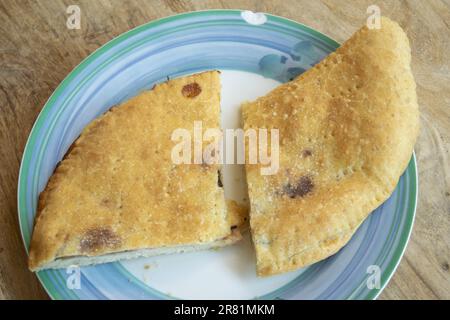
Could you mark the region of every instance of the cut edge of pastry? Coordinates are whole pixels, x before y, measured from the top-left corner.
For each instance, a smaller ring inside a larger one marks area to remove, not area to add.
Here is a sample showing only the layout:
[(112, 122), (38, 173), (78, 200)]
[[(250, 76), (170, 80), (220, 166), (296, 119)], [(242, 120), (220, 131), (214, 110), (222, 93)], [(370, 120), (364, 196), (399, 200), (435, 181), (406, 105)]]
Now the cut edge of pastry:
[(241, 204), (234, 200), (230, 199), (225, 199), (228, 216), (232, 230), (238, 229), (242, 233), (249, 229), (249, 206)]
[(171, 246), (165, 247), (149, 248), (111, 253), (95, 256), (77, 256), (57, 258), (43, 265), (37, 266), (30, 266), (30, 270), (35, 272), (47, 269), (53, 269), (66, 268), (74, 266), (80, 267), (133, 259), (180, 253), (186, 253), (218, 248), (233, 244), (243, 239), (238, 229), (232, 229), (231, 234), (224, 238), (212, 242), (196, 244)]

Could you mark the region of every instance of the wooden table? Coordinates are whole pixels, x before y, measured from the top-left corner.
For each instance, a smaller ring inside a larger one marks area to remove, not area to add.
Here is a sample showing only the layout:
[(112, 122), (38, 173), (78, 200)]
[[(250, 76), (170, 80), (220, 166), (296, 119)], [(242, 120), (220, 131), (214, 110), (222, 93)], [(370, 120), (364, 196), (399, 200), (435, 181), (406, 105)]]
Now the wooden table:
[[(61, 0), (23, 1), (7, 0), (0, 2), (0, 252), (0, 298), (13, 299), (41, 299), (47, 297), (34, 275), (27, 270), (25, 253), (19, 233), (16, 200), (18, 173), (22, 152), (33, 123), (47, 99), (62, 79), (84, 58), (100, 46), (123, 32), (154, 19), (187, 11), (218, 8), (234, 9), (239, 8), (272, 13), (299, 21), (327, 34), (339, 41), (344, 41), (359, 27), (365, 23), (367, 17), (366, 8), (375, 1), (334, 1), (330, 0), (316, 1), (279, 0), (265, 1), (195, 1), (183, 0), (153, 1), (93, 1)], [(429, 1), (379, 1), (375, 2), (381, 9), (381, 13), (399, 22), (407, 32), (411, 41), (413, 56), (413, 68), (417, 83), (421, 114), (422, 129), (416, 148), (418, 159), (420, 187), (417, 216), (412, 237), (400, 266), (380, 298), (385, 299), (450, 299), (450, 153), (450, 2), (437, 0)], [(67, 17), (66, 8), (72, 4), (78, 4), (81, 10), (81, 29), (69, 30), (66, 26)]]

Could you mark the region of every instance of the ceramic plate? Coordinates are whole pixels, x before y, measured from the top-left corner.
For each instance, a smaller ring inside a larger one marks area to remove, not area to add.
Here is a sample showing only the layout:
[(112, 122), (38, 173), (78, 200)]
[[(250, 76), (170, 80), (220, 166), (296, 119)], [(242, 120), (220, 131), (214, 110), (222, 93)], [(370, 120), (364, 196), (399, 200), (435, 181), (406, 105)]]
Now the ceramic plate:
[[(239, 104), (265, 94), (280, 83), (288, 81), (308, 69), (337, 48), (339, 44), (326, 36), (302, 24), (273, 15), (234, 10), (220, 10), (187, 13), (150, 22), (117, 37), (92, 54), (70, 73), (55, 91), (42, 110), (32, 130), (25, 149), (20, 171), (18, 194), (19, 218), (23, 240), (28, 251), (39, 192), (43, 190), (56, 165), (85, 126), (112, 106), (150, 88), (156, 83), (172, 78), (204, 70), (217, 69), (222, 70), (222, 127), (227, 128), (237, 127)], [(38, 272), (38, 277), (50, 296), (55, 299), (187, 299), (195, 298), (228, 299), (276, 298), (281, 299), (373, 299), (378, 295), (391, 277), (403, 254), (413, 225), (417, 195), (416, 166), (414, 156), (392, 196), (363, 223), (351, 240), (339, 253), (321, 262), (298, 271), (266, 278), (256, 278), (254, 253), (248, 237), (242, 243), (219, 250), (140, 259), (81, 268), (79, 287), (70, 282), (76, 270), (51, 270)], [(240, 183), (242, 167), (227, 167), (225, 183), (226, 197), (241, 200), (245, 191)]]

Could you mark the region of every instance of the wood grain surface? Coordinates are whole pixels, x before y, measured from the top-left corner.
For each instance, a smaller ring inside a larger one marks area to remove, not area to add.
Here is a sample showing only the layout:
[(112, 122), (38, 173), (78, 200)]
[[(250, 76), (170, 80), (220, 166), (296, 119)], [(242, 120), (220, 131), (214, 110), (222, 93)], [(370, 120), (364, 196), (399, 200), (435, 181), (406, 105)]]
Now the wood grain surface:
[[(0, 299), (44, 299), (48, 298), (35, 277), (26, 267), (26, 256), (19, 232), (16, 199), (19, 166), (25, 143), (34, 121), (47, 99), (63, 78), (84, 58), (100, 46), (123, 32), (154, 19), (187, 11), (209, 9), (246, 9), (271, 13), (299, 21), (327, 34), (338, 41), (344, 41), (367, 20), (367, 6), (376, 3), (381, 9), (381, 13), (399, 22), (408, 34), (412, 45), (413, 69), (416, 78), (421, 112), (421, 132), (416, 148), (418, 159), (420, 188), (417, 215), (413, 233), (404, 257), (394, 276), (379, 299), (450, 299), (450, 154), (450, 2), (441, 0), (381, 1), (286, 0), (222, 1), (218, 0), (200, 1), (175, 0), (159, 1), (99, 1), (55, 0), (29, 1), (2, 0), (0, 4), (0, 259)], [(66, 26), (66, 8), (74, 3), (81, 8), (81, 30), (69, 30)]]

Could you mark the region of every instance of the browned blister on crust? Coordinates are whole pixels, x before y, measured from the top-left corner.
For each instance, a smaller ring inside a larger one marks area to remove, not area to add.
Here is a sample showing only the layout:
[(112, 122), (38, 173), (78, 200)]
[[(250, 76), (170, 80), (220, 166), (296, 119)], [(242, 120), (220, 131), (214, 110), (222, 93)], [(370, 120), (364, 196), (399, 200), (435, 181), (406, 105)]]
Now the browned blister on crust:
[(294, 80), (277, 88), (266, 96), (243, 106), (244, 129), (253, 128), (278, 128), (280, 137), (280, 168), (277, 174), (265, 177), (260, 174), (260, 165), (246, 165), (246, 171), (251, 205), (250, 224), (257, 255), (257, 270), (259, 275), (269, 275), (293, 270), (321, 260), (333, 254), (346, 244), (356, 229), (368, 215), (390, 196), (410, 159), (419, 128), (419, 114), (414, 81), (410, 67), (411, 56), (407, 37), (400, 27), (388, 19), (382, 18), (380, 30), (364, 27), (353, 35), (344, 45), (321, 62)]

